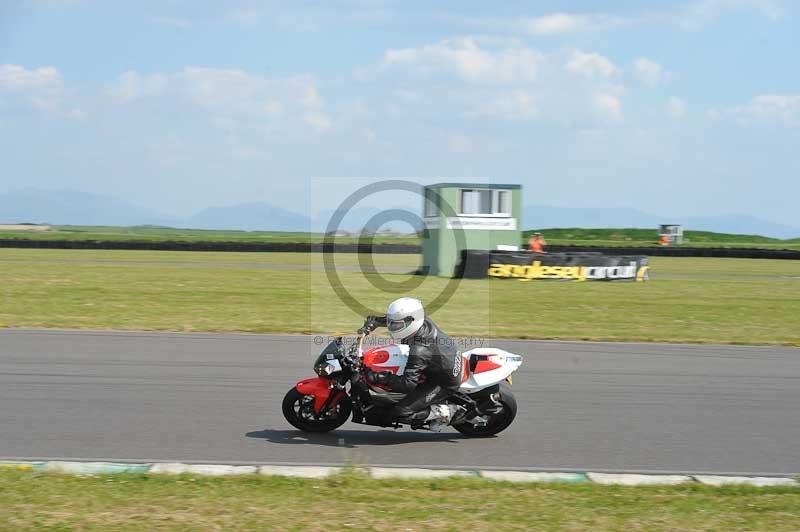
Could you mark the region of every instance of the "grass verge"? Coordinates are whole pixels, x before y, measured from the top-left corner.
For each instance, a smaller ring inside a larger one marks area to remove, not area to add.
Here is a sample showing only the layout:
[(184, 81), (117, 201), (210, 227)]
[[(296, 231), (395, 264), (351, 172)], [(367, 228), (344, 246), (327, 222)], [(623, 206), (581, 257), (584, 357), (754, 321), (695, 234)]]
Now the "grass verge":
[[(146, 330), (321, 333), (353, 331), (363, 319), (340, 300), (323, 271), (321, 255), (293, 253), (231, 253), (0, 249), (0, 325), (15, 327), (41, 327)], [(595, 282), (582, 283), (485, 279), (460, 281), (448, 302), (433, 316), (451, 334), (522, 338), (800, 345), (800, 261), (655, 257), (651, 261), (653, 280), (647, 283)], [(423, 283), (413, 290), (376, 289), (377, 275), (360, 272), (356, 254), (339, 254), (335, 259), (343, 286), (356, 299), (379, 313), (392, 298), (411, 294), (429, 303), (451, 282), (441, 278), (417, 278)], [(410, 280), (406, 273), (418, 266), (418, 255), (376, 255), (374, 261), (386, 280), (395, 283)]]
[(800, 488), (710, 487), (695, 485), (660, 487), (618, 487), (587, 484), (515, 484), (475, 479), (400, 480), (372, 480), (352, 472), (320, 480), (257, 476), (237, 477), (164, 476), (140, 474), (122, 474), (91, 477), (0, 471), (0, 530), (234, 530), (238, 529), (331, 530), (345, 528), (373, 530), (648, 530), (751, 530), (794, 531), (800, 527)]

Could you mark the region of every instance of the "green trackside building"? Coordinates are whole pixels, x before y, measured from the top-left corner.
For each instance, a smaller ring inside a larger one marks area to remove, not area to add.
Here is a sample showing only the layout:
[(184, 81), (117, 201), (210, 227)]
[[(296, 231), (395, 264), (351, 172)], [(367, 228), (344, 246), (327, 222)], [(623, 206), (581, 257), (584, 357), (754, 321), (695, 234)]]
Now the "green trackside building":
[(521, 242), (521, 186), (509, 184), (454, 183), (440, 183), (424, 187), (423, 215), (426, 231), (422, 244), (423, 256), (423, 267), (427, 268), (430, 275), (452, 277), (459, 262), (462, 249), (492, 250), (504, 247), (518, 247)]

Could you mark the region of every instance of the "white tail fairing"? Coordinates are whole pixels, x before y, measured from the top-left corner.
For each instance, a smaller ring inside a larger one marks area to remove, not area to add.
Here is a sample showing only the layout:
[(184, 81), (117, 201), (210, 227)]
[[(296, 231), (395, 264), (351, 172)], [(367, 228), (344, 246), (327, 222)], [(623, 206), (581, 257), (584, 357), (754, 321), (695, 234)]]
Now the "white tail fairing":
[[(474, 393), (504, 381), (521, 366), (524, 357), (496, 348), (477, 348), (461, 353), (463, 363), (462, 382), (459, 391), (466, 393)], [(390, 344), (384, 346), (373, 348), (363, 353), (364, 364), (374, 371), (389, 371), (397, 375), (403, 375), (409, 355), (409, 347), (404, 344)], [(398, 400), (405, 395), (392, 392), (380, 386), (371, 385), (370, 390), (373, 394), (392, 400)]]
[(468, 371), (464, 371), (467, 377), (458, 390), (465, 393), (474, 393), (504, 381), (521, 366), (523, 359), (521, 355), (514, 354), (498, 348), (477, 348), (461, 354)]

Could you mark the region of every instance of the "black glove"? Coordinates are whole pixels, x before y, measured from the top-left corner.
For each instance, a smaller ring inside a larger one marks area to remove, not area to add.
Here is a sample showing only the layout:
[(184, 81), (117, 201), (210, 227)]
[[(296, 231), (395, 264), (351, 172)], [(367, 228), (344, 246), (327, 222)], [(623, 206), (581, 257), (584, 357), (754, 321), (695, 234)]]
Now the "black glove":
[(363, 369), (365, 380), (371, 384), (381, 384), (386, 382), (387, 376), (392, 374), (389, 372), (375, 372), (368, 368)]
[(363, 327), (358, 331), (361, 333), (367, 333), (372, 332), (375, 328), (380, 327), (386, 327), (386, 316), (367, 316), (364, 323)]

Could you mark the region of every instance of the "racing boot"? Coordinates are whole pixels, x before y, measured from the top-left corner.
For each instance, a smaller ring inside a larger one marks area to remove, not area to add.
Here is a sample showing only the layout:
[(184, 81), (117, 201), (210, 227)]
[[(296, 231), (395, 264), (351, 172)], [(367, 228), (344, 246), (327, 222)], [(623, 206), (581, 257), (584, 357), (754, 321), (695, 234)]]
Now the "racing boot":
[(432, 432), (440, 432), (448, 425), (449, 425), (452, 419), (465, 410), (463, 406), (451, 404), (440, 404), (438, 405), (432, 405), (429, 410), (430, 411), (425, 421), (430, 421), (429, 428)]
[(419, 429), (423, 427), (430, 414), (430, 408), (424, 408), (424, 409), (415, 413), (397, 418), (397, 422), (408, 424), (413, 430)]

